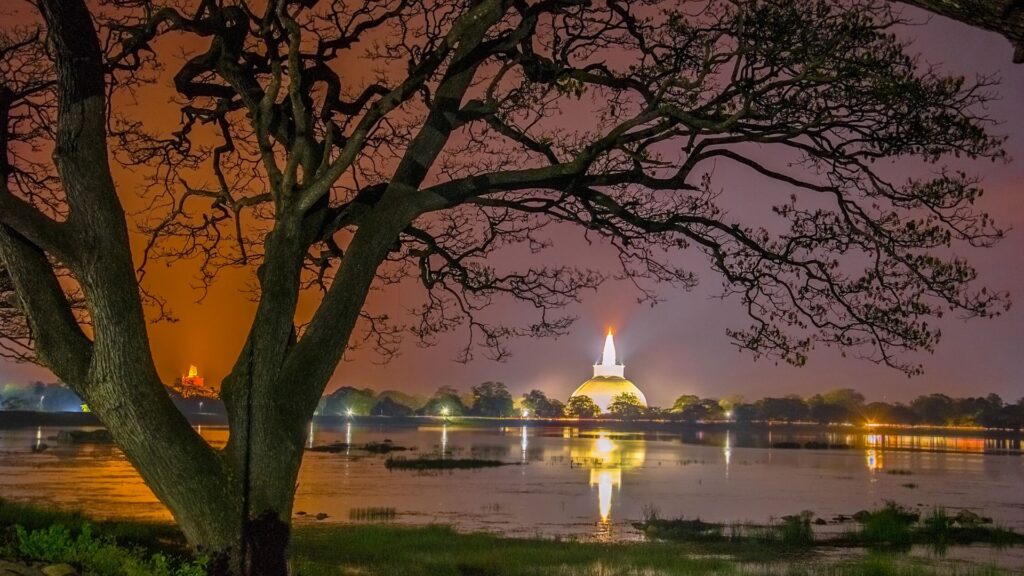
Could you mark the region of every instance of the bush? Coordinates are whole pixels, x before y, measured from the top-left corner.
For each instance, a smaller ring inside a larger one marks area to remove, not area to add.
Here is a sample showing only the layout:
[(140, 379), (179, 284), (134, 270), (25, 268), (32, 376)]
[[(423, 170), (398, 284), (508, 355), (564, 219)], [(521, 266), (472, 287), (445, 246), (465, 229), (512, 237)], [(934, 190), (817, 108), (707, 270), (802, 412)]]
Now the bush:
[(858, 537), (864, 544), (881, 544), (897, 546), (908, 546), (912, 544), (914, 539), (913, 526), (919, 519), (920, 515), (889, 500), (884, 507), (878, 510), (861, 514), (857, 518), (862, 524)]
[(813, 517), (813, 513), (809, 511), (804, 511), (797, 515), (784, 516), (779, 528), (782, 544), (789, 546), (807, 546), (814, 544), (814, 536), (811, 521)]
[(149, 555), (142, 549), (119, 546), (113, 539), (96, 536), (91, 525), (85, 522), (76, 535), (67, 526), (56, 524), (43, 528), (31, 530), (19, 525), (14, 527), (14, 540), (4, 552), (27, 560), (72, 564), (80, 567), (84, 573), (99, 576), (204, 576), (206, 572), (206, 561), (203, 557), (194, 561), (173, 560), (161, 553)]

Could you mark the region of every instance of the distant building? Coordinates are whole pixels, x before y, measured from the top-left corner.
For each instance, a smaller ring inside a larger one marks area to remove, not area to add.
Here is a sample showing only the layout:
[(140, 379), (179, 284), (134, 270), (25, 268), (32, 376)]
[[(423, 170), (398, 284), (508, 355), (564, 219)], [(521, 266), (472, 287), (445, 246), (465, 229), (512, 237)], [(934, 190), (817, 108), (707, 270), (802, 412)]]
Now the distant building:
[(200, 398), (218, 398), (217, 392), (211, 388), (205, 386), (205, 381), (203, 377), (199, 375), (197, 367), (191, 364), (188, 373), (177, 379), (174, 385), (168, 387), (172, 394), (185, 398), (197, 397)]
[(607, 411), (608, 407), (616, 396), (626, 392), (634, 394), (644, 406), (648, 405), (644, 394), (634, 383), (624, 377), (624, 365), (617, 363), (615, 347), (611, 330), (609, 330), (605, 341), (601, 363), (593, 365), (594, 373), (593, 378), (586, 381), (573, 392), (571, 396), (587, 396), (592, 399), (603, 412)]
[(197, 388), (204, 388), (204, 378), (198, 375), (198, 368), (194, 365), (190, 365), (187, 375), (183, 375), (180, 379), (179, 384), (184, 388), (190, 387)]

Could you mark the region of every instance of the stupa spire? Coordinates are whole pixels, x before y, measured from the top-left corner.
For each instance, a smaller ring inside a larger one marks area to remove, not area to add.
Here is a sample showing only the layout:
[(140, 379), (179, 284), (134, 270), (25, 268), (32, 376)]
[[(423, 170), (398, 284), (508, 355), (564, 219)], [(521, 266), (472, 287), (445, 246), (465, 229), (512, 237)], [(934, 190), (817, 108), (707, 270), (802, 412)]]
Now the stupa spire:
[(623, 378), (624, 366), (617, 362), (616, 352), (611, 328), (606, 335), (601, 362), (594, 365), (594, 377), (612, 377)]
[(612, 366), (616, 365), (616, 352), (613, 340), (613, 335), (610, 328), (607, 333), (603, 351), (603, 355), (601, 364), (605, 366)]

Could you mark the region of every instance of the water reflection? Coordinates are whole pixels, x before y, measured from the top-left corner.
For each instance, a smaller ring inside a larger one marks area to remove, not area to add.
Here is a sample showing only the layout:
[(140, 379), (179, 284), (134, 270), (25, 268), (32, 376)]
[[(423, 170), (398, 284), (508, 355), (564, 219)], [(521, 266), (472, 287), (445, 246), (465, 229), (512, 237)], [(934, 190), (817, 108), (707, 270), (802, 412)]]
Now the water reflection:
[(928, 451), (939, 452), (990, 453), (1021, 452), (1022, 444), (1020, 440), (1004, 438), (994, 438), (912, 435), (884, 434), (868, 434), (865, 438), (865, 444), (873, 448)]
[(528, 427), (524, 424), (521, 429), (521, 463), (527, 463), (527, 452), (529, 444), (528, 435)]
[(725, 475), (728, 479), (731, 459), (731, 435), (729, 431), (727, 431), (723, 448), (723, 452), (725, 465)]
[(575, 444), (570, 453), (572, 466), (589, 469), (589, 485), (591, 489), (597, 487), (599, 522), (605, 525), (610, 524), (614, 494), (622, 490), (623, 470), (643, 467), (646, 455), (645, 442), (641, 440), (631, 440), (613, 436), (607, 432), (599, 432), (597, 436), (582, 444)]
[[(666, 517), (687, 516), (722, 522), (749, 521), (763, 522), (810, 507), (822, 518), (880, 507), (888, 499), (926, 511), (935, 505), (970, 508), (1016, 530), (1024, 530), (1024, 493), (1019, 489), (1024, 458), (990, 454), (995, 450), (1019, 450), (1020, 438), (952, 438), (938, 441), (926, 435), (912, 440), (878, 430), (825, 432), (782, 428), (660, 432), (593, 430), (573, 426), (515, 425), (504, 427), (469, 427), (439, 422), (413, 428), (375, 422), (318, 419), (310, 429), (314, 446), (342, 442), (353, 446), (350, 454), (309, 453), (300, 473), (296, 510), (325, 513), (343, 523), (357, 507), (395, 507), (404, 523), (447, 523), (466, 530), (491, 530), (514, 535), (545, 535), (607, 540), (635, 539), (630, 523), (643, 517), (645, 507), (655, 503)], [(45, 427), (0, 431), (0, 494), (12, 498), (41, 501), (84, 510), (99, 517), (170, 518), (115, 446), (67, 444), (51, 440), (60, 430)], [(387, 440), (419, 450), (407, 457), (440, 450), (444, 458), (467, 455), (524, 464), (519, 466), (432, 475), (389, 472), (382, 457), (361, 453), (359, 444)], [(229, 436), (226, 428), (204, 425), (201, 433), (213, 446), (222, 446)], [(916, 474), (912, 491), (901, 474), (885, 474), (892, 469)], [(770, 449), (772, 442), (799, 443), (798, 449)], [(807, 448), (809, 441), (838, 448)]]
[(601, 523), (609, 524), (613, 489), (621, 489), (622, 475), (621, 467), (613, 469), (590, 469), (590, 475), (589, 484), (591, 488), (598, 486), (598, 508)]
[(883, 470), (883, 462), (882, 453), (873, 449), (868, 449), (866, 452), (866, 462), (868, 470), (872, 473)]

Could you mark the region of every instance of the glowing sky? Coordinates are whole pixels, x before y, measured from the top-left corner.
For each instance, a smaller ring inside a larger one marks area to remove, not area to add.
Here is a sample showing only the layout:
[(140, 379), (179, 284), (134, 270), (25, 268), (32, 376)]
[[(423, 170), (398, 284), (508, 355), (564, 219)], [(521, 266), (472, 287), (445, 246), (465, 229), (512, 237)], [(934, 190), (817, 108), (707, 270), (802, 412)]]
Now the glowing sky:
[[(451, 361), (465, 336), (456, 332), (435, 348), (423, 349), (408, 341), (401, 356), (384, 366), (370, 350), (355, 353), (339, 367), (330, 386), (351, 385), (428, 394), (445, 383), (464, 388), (488, 379), (506, 382), (515, 396), (536, 387), (563, 399), (590, 375), (592, 365), (599, 357), (606, 328), (614, 326), (619, 358), (653, 405), (669, 405), (676, 396), (686, 393), (715, 396), (739, 393), (751, 398), (790, 393), (808, 394), (842, 385), (860, 389), (872, 399), (906, 400), (920, 393), (935, 391), (964, 396), (994, 392), (1014, 401), (1024, 393), (1024, 215), (1024, 65), (1012, 65), (1010, 45), (1001, 37), (934, 16), (929, 22), (905, 31), (923, 57), (947, 70), (969, 75), (995, 73), (1002, 77), (1001, 100), (991, 105), (990, 114), (1003, 123), (995, 130), (1008, 136), (1009, 164), (976, 163), (968, 166), (985, 177), (986, 192), (981, 204), (1003, 227), (1014, 228), (997, 248), (968, 252), (986, 286), (1009, 291), (1017, 305), (999, 319), (964, 322), (952, 318), (941, 321), (944, 337), (935, 355), (923, 357), (925, 376), (910, 379), (891, 369), (843, 357), (833, 350), (817, 349), (806, 367), (798, 369), (764, 360), (755, 362), (749, 354), (737, 352), (725, 335), (726, 327), (745, 327), (738, 301), (714, 299), (721, 284), (700, 253), (681, 257), (701, 275), (702, 285), (688, 294), (662, 288), (663, 303), (654, 308), (637, 304), (635, 291), (623, 283), (607, 282), (598, 293), (586, 294), (584, 303), (568, 311), (580, 317), (570, 335), (556, 340), (521, 340), (511, 343), (512, 357), (502, 364), (480, 358), (466, 365)], [(250, 320), (252, 307), (248, 294), (240, 291), (249, 278), (242, 272), (227, 272), (201, 304), (195, 303), (194, 265), (186, 263), (167, 267), (159, 263), (149, 271), (155, 289), (168, 298), (180, 322), (152, 325), (151, 332), (158, 369), (168, 382), (195, 364), (209, 384), (216, 383), (230, 369)], [(588, 246), (576, 230), (555, 230), (553, 257), (575, 258), (585, 253), (587, 263), (614, 272), (613, 252), (599, 245)], [(52, 378), (42, 368), (2, 363), (0, 373), (2, 382)], [(741, 189), (764, 181), (747, 172), (716, 174), (717, 186)], [(117, 180), (127, 203), (132, 204), (138, 177), (120, 172)], [(515, 320), (522, 311), (519, 304), (501, 301), (492, 313)], [(395, 309), (416, 296), (402, 289), (381, 296)], [(176, 123), (177, 113), (169, 106), (152, 121)], [(921, 11), (905, 11), (924, 23)]]

